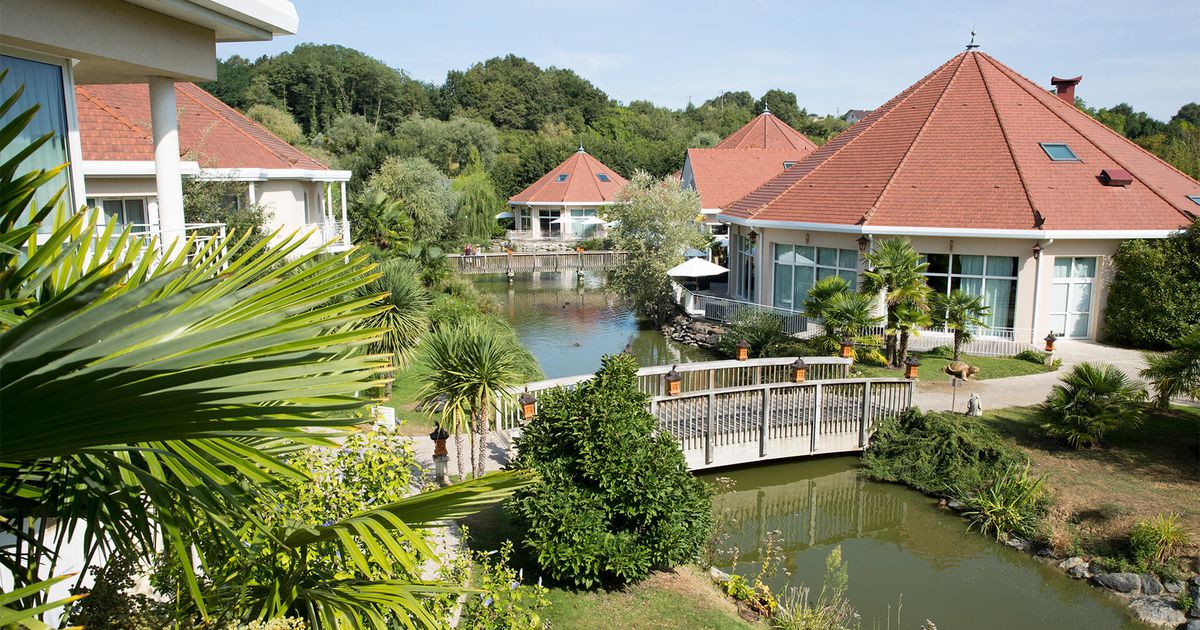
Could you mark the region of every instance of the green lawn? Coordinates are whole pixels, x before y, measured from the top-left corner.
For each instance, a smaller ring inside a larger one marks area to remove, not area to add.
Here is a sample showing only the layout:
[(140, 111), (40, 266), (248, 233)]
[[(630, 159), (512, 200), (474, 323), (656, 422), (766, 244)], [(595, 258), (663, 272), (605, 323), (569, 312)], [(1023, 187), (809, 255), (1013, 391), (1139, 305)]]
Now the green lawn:
[(430, 415), (416, 410), (417, 394), (422, 385), (421, 378), (431, 370), (418, 358), (407, 368), (397, 372), (393, 386), (392, 399), (385, 404), (396, 410), (397, 421), (403, 423), (401, 429), (403, 433), (413, 435), (422, 435), (427, 434), (433, 430), (434, 420)]
[(1001, 437), (1029, 455), (1035, 472), (1046, 476), (1054, 504), (1048, 519), (1053, 543), (1065, 551), (1076, 545), (1082, 545), (1083, 550), (1106, 555), (1122, 548), (1130, 526), (1135, 522), (1165, 512), (1179, 513), (1186, 529), (1200, 533), (1200, 415), (1200, 409), (1176, 407), (1166, 411), (1153, 410), (1140, 428), (1124, 428), (1107, 434), (1100, 447), (1077, 450), (1044, 435), (1035, 410), (1031, 408), (1008, 408), (985, 413), (984, 420), (995, 426)]
[[(621, 589), (585, 591), (554, 584), (546, 580), (550, 605), (542, 614), (553, 628), (572, 629), (591, 629), (626, 628), (634, 630), (667, 628), (710, 629), (738, 629), (765, 628), (763, 624), (751, 624), (739, 617), (735, 606), (697, 566), (684, 566), (671, 571), (656, 572), (642, 582)], [(495, 550), (505, 540), (514, 540), (515, 546), (511, 562), (514, 567), (523, 569), (526, 580), (534, 580), (539, 571), (524, 546), (519, 543), (521, 531), (501, 507), (494, 507), (462, 520), (469, 532), (470, 546), (477, 550)]]
[[(971, 365), (978, 366), (981, 371), (972, 378), (982, 380), (1036, 374), (1053, 370), (1039, 363), (1008, 357), (980, 357), (963, 355), (962, 360)], [(922, 356), (918, 354), (921, 364), (918, 370), (919, 379), (927, 382), (945, 380), (946, 374), (941, 370), (952, 361), (947, 358)], [(902, 370), (862, 365), (853, 368), (865, 377), (899, 377), (903, 374)]]

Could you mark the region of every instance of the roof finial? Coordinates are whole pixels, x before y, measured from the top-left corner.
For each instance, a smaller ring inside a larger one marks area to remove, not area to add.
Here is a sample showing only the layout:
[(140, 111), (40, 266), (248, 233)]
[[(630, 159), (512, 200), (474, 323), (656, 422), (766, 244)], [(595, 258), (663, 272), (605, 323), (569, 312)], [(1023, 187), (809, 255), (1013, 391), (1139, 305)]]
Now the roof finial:
[(582, 153), (586, 153), (583, 143), (581, 139), (579, 147), (577, 152)]
[(971, 37), (970, 41), (967, 45), (965, 50), (970, 51), (980, 47), (980, 45), (975, 43), (976, 33), (973, 26), (971, 33)]
[(765, 100), (764, 99), (763, 111), (761, 112), (763, 115), (770, 114), (769, 106)]

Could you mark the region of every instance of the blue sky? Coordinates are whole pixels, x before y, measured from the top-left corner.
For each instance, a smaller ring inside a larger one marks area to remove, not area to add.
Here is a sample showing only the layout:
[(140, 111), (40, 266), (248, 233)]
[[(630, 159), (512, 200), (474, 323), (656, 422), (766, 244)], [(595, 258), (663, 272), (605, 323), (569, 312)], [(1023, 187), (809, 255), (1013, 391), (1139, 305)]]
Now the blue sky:
[(217, 54), (255, 57), (287, 50), (302, 42), (334, 43), (359, 49), (416, 78), (440, 84), (448, 70), (466, 68), (489, 57), (514, 53), (543, 66), (570, 67), (622, 103), (643, 98), (672, 108), (701, 102), (726, 90), (747, 90), (756, 97), (772, 87), (796, 92), (799, 104), (815, 114), (874, 108), (964, 48), (974, 23), (981, 49), (1047, 88), (1050, 76), (1085, 76), (1076, 93), (1093, 106), (1109, 106), (1124, 101), (1161, 119), (1169, 118), (1183, 103), (1200, 100), (1200, 1), (1005, 1), (913, 2), (821, 1), (662, 2), (614, 0), (502, 0), (493, 2), (392, 0), (294, 0), (301, 18), (299, 34), (264, 43), (219, 45)]

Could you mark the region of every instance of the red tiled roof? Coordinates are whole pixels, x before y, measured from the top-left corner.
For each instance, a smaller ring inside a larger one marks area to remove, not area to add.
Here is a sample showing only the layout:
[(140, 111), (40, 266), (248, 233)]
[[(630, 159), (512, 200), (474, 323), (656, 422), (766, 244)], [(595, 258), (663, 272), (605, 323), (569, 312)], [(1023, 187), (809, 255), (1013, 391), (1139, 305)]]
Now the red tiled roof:
[[(601, 203), (613, 201), (618, 191), (628, 182), (582, 148), (528, 187), (510, 199), (510, 203)], [(565, 181), (558, 181), (560, 175), (568, 175)], [(601, 173), (608, 178), (607, 182), (600, 180)]]
[[(794, 166), (725, 209), (728, 216), (766, 220), (861, 225), (996, 229), (1092, 230), (1175, 229), (1189, 222), (1199, 208), (1186, 196), (1200, 194), (1199, 183), (982, 52), (967, 52), (956, 56)], [(1128, 187), (1104, 186), (1097, 177), (1106, 167), (1128, 170), (1134, 180)], [(1041, 148), (1041, 142), (1067, 143), (1080, 160), (1052, 162)]]
[(784, 170), (786, 161), (798, 164), (810, 152), (796, 149), (776, 150), (765, 149), (751, 150), (735, 150), (694, 148), (688, 150), (686, 159), (690, 166), (696, 189), (700, 193), (701, 207), (707, 209), (723, 208), (741, 198)]
[[(196, 161), (204, 168), (249, 168), (327, 170), (327, 167), (276, 136), (194, 84), (176, 83), (176, 91), (181, 157)], [(84, 160), (148, 161), (154, 159), (148, 86), (144, 84), (96, 84), (76, 86), (76, 99)]]
[(764, 112), (721, 141), (713, 148), (720, 149), (777, 149), (800, 150), (807, 153), (817, 148), (816, 144), (769, 112)]

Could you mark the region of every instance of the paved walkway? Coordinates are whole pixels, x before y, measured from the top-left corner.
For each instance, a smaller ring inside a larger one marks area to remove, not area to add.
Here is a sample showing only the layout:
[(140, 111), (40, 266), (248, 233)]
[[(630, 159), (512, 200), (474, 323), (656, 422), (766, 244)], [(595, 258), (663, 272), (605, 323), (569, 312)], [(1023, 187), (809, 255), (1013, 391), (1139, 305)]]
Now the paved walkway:
[[(1016, 406), (1029, 406), (1042, 402), (1053, 385), (1057, 384), (1064, 370), (1075, 364), (1083, 362), (1097, 362), (1114, 364), (1132, 377), (1138, 378), (1138, 373), (1145, 367), (1140, 351), (1124, 349), (1085, 341), (1059, 341), (1056, 357), (1062, 359), (1064, 365), (1057, 371), (1024, 376), (977, 381), (967, 381), (958, 388), (955, 411), (965, 411), (967, 400), (972, 392), (978, 392), (985, 410)], [(914, 405), (927, 410), (949, 410), (954, 396), (948, 376), (941, 380), (919, 383)]]
[[(985, 410), (1017, 406), (1029, 406), (1042, 402), (1053, 385), (1057, 384), (1064, 370), (1077, 363), (1088, 361), (1114, 364), (1131, 376), (1138, 378), (1138, 372), (1145, 367), (1140, 351), (1117, 348), (1090, 342), (1077, 341), (1065, 342), (1059, 341), (1056, 357), (1062, 359), (1063, 365), (1059, 370), (1034, 375), (964, 382), (958, 390), (954, 409), (963, 413), (970, 394), (978, 391)], [(950, 410), (953, 393), (947, 377), (942, 380), (919, 383), (914, 402), (916, 406), (928, 410)], [(499, 470), (508, 460), (508, 443), (505, 436), (494, 435), (489, 448), (488, 471)], [(433, 444), (427, 438), (415, 437), (414, 448), (417, 462), (432, 474), (433, 466), (432, 458)], [(457, 470), (453, 439), (448, 444), (450, 451), (449, 473), (457, 475)], [(464, 455), (468, 469), (470, 465), (469, 456)]]

